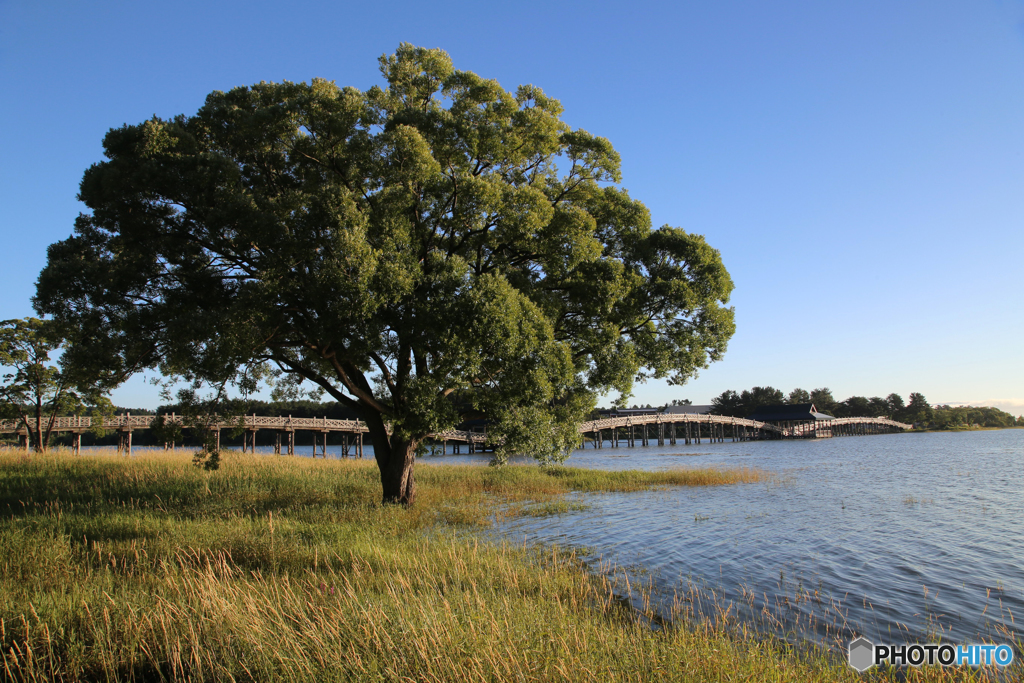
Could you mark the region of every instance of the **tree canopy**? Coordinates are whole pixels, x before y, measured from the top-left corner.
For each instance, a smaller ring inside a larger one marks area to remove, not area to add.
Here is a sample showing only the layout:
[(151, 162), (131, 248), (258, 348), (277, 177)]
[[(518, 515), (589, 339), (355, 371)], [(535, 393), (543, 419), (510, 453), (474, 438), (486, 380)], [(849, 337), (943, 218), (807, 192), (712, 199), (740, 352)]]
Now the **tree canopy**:
[(35, 307), (54, 316), (69, 336), (68, 354), (112, 384), (142, 368), (157, 368), (167, 375), (250, 387), (272, 367), (287, 381), (305, 380), (359, 413), (370, 429), (386, 500), (412, 503), (414, 452), (427, 434), (451, 428), (469, 415), (485, 416), (500, 450), (558, 459), (578, 442), (576, 426), (605, 391), (628, 396), (635, 381), (658, 376), (680, 383), (722, 355), (735, 326), (727, 303), (733, 284), (717, 253), (702, 237), (668, 225), (653, 230), (647, 208), (620, 186), (619, 156), (607, 140), (563, 123), (560, 103), (530, 84), (508, 93), (495, 82), (455, 68), (446, 52), (404, 45), (379, 61), (386, 85), (362, 91), (317, 78), (309, 83), (264, 83), (211, 94), (197, 114), (113, 128), (103, 140), (106, 160), (85, 171), (79, 197), (90, 210), (76, 220), (74, 236), (53, 245), (38, 283)]
[(727, 415), (735, 417), (746, 417), (762, 407), (784, 403), (786, 397), (781, 391), (769, 386), (764, 387), (756, 386), (749, 390), (744, 390), (738, 394), (734, 391), (727, 390), (712, 400), (712, 414)]
[[(911, 393), (907, 404), (899, 394), (891, 393), (885, 397), (874, 397), (852, 396), (841, 402), (836, 402), (829, 388), (818, 388), (811, 392), (798, 388), (790, 392), (786, 401), (790, 404), (813, 403), (818, 411), (839, 418), (872, 417), (887, 418), (921, 427), (928, 427), (940, 429), (967, 429), (975, 427), (1002, 428), (1024, 425), (1024, 416), (1017, 417), (993, 407), (950, 406), (946, 405), (932, 407), (922, 393)], [(733, 390), (727, 390), (712, 400), (712, 413), (737, 417), (747, 417), (763, 405), (783, 404), (783, 393), (770, 387), (755, 387), (738, 393)]]

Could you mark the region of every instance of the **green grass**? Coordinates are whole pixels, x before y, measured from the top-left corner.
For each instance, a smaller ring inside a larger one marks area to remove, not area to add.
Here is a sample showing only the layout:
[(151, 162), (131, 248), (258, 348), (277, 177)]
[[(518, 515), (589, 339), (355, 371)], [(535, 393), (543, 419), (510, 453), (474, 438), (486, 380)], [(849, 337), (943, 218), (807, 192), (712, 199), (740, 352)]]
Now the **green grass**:
[[(710, 680), (799, 681), (862, 680), (841, 662), (819, 654), (796, 652), (781, 643), (714, 621), (678, 621), (652, 630), (650, 617), (623, 605), (607, 579), (588, 573), (573, 550), (516, 547), (478, 541), (472, 531), (501, 515), (566, 513), (584, 504), (564, 495), (573, 491), (632, 491), (652, 486), (740, 484), (768, 476), (756, 470), (681, 470), (670, 472), (602, 472), (563, 468), (417, 467), (418, 499), (413, 509), (379, 505), (379, 476), (372, 462), (332, 461), (226, 453), (220, 471), (208, 472), (192, 467), (189, 454), (149, 454), (128, 459), (109, 456), (28, 455), (0, 453), (0, 631), (4, 679), (23, 681), (237, 680), (330, 681)], [(970, 672), (911, 671), (911, 680), (967, 680)]]

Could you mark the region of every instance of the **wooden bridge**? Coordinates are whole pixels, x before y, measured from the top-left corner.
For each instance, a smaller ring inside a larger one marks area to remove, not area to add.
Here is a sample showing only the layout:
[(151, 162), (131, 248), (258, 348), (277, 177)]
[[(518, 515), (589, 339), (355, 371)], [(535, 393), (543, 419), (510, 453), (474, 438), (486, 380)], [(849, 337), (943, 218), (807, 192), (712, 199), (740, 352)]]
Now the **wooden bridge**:
[(654, 440), (658, 445), (675, 444), (681, 439), (685, 444), (708, 442), (740, 441), (791, 438), (818, 438), (889, 433), (913, 429), (912, 425), (898, 422), (885, 418), (842, 418), (827, 420), (770, 423), (742, 418), (704, 414), (684, 413), (674, 414), (655, 413), (644, 415), (617, 416), (583, 423), (580, 427), (580, 433), (585, 436), (584, 447), (589, 440), (595, 448), (603, 448), (606, 442), (612, 447), (618, 447), (622, 441), (629, 447), (636, 447), (638, 439), (641, 446), (648, 446)]
[[(246, 415), (238, 418), (200, 422), (173, 413), (160, 416), (127, 414), (101, 418), (85, 416), (56, 417), (51, 432), (71, 432), (73, 436), (72, 447), (76, 454), (80, 452), (82, 434), (101, 426), (106, 431), (118, 433), (118, 452), (131, 453), (133, 431), (156, 427), (159, 416), (163, 418), (163, 426), (208, 430), (214, 433), (215, 447), (220, 448), (220, 431), (243, 429), (243, 452), (250, 449), (255, 453), (256, 435), (259, 430), (273, 430), (275, 434), (274, 446), (276, 454), (281, 454), (283, 448), (288, 455), (295, 455), (295, 432), (300, 431), (312, 432), (314, 439), (313, 454), (326, 457), (327, 435), (331, 433), (342, 433), (342, 456), (363, 456), (363, 435), (369, 431), (363, 421), (325, 418), (295, 418), (291, 417)], [(457, 452), (460, 444), (467, 443), (471, 453), (487, 444), (486, 433), (460, 430), (450, 430), (430, 437), (443, 442), (453, 441)], [(28, 436), (24, 424), (19, 421), (0, 421), (0, 433), (15, 433), (19, 435), (23, 449), (28, 450)], [(175, 444), (169, 441), (164, 448), (173, 449)]]
[[(584, 449), (589, 442), (595, 448), (611, 447), (659, 444), (693, 443), (793, 438), (820, 438), (887, 433), (912, 429), (911, 425), (883, 418), (842, 418), (829, 420), (771, 423), (725, 416), (686, 413), (672, 414), (653, 413), (645, 415), (616, 416), (582, 423), (579, 428)], [(133, 430), (154, 428), (163, 417), (163, 425), (211, 430), (215, 436), (215, 447), (219, 448), (221, 430), (243, 429), (243, 452), (250, 449), (255, 453), (256, 435), (259, 430), (275, 431), (274, 452), (281, 455), (283, 447), (289, 456), (295, 454), (295, 432), (310, 431), (314, 436), (313, 454), (326, 457), (328, 433), (342, 433), (342, 456), (363, 456), (363, 437), (369, 430), (361, 420), (248, 415), (232, 419), (221, 419), (200, 424), (173, 413), (160, 416), (127, 414), (101, 418), (76, 416), (55, 418), (51, 432), (72, 432), (74, 453), (80, 452), (82, 434), (98, 427), (118, 433), (118, 451), (131, 453)], [(429, 438), (445, 447), (452, 441), (457, 454), (461, 444), (467, 444), (470, 453), (487, 448), (488, 438), (485, 432), (451, 430), (441, 433), (431, 434)], [(17, 433), (25, 450), (29, 448), (28, 435), (23, 422), (0, 420), (0, 433)], [(171, 442), (164, 446), (173, 450), (175, 443)]]

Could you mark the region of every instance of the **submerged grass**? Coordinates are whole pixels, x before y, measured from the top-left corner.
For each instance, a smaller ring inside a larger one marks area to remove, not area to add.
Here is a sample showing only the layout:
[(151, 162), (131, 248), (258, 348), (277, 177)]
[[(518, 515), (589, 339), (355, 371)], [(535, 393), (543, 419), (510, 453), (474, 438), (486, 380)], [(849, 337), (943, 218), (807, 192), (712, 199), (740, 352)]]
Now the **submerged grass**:
[[(749, 680), (794, 681), (862, 680), (843, 664), (712, 620), (678, 621), (652, 629), (652, 615), (627, 607), (607, 579), (588, 573), (575, 553), (554, 548), (527, 548), (478, 542), (466, 529), (490, 523), (500, 507), (508, 514), (560, 514), (583, 504), (562, 499), (570, 491), (630, 491), (652, 486), (727, 484), (763, 480), (765, 473), (755, 470), (685, 470), (669, 472), (601, 472), (568, 468), (418, 466), (418, 502), (412, 509), (379, 505), (378, 473), (372, 463), (226, 454), (220, 471), (209, 472), (192, 467), (189, 455), (148, 454), (130, 459), (103, 456), (29, 455), (0, 453), (0, 640), (6, 681), (280, 680), (289, 681)], [(985, 672), (922, 670), (909, 671), (908, 680), (974, 680)]]

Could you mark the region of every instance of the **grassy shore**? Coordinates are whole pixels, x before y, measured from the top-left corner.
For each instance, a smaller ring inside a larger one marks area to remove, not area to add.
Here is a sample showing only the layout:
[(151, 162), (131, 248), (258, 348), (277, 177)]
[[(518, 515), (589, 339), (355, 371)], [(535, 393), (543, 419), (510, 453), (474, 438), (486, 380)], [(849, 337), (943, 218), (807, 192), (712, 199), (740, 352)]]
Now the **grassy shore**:
[[(128, 459), (109, 456), (30, 455), (0, 452), (0, 631), (6, 680), (499, 681), (543, 680), (680, 681), (863, 681), (839, 659), (794, 651), (775, 641), (716, 623), (678, 621), (655, 631), (646, 617), (616, 600), (609, 582), (586, 571), (573, 551), (516, 547), (477, 541), (472, 531), (502, 515), (558, 513), (580, 503), (564, 499), (569, 491), (631, 491), (654, 486), (734, 485), (759, 481), (767, 475), (752, 469), (656, 472), (605, 472), (567, 468), (443, 466), (417, 468), (418, 498), (415, 508), (380, 507), (377, 473), (373, 463), (226, 454), (221, 469), (210, 473), (192, 466), (188, 455), (149, 454)], [(978, 680), (984, 672), (911, 670), (909, 680)]]

